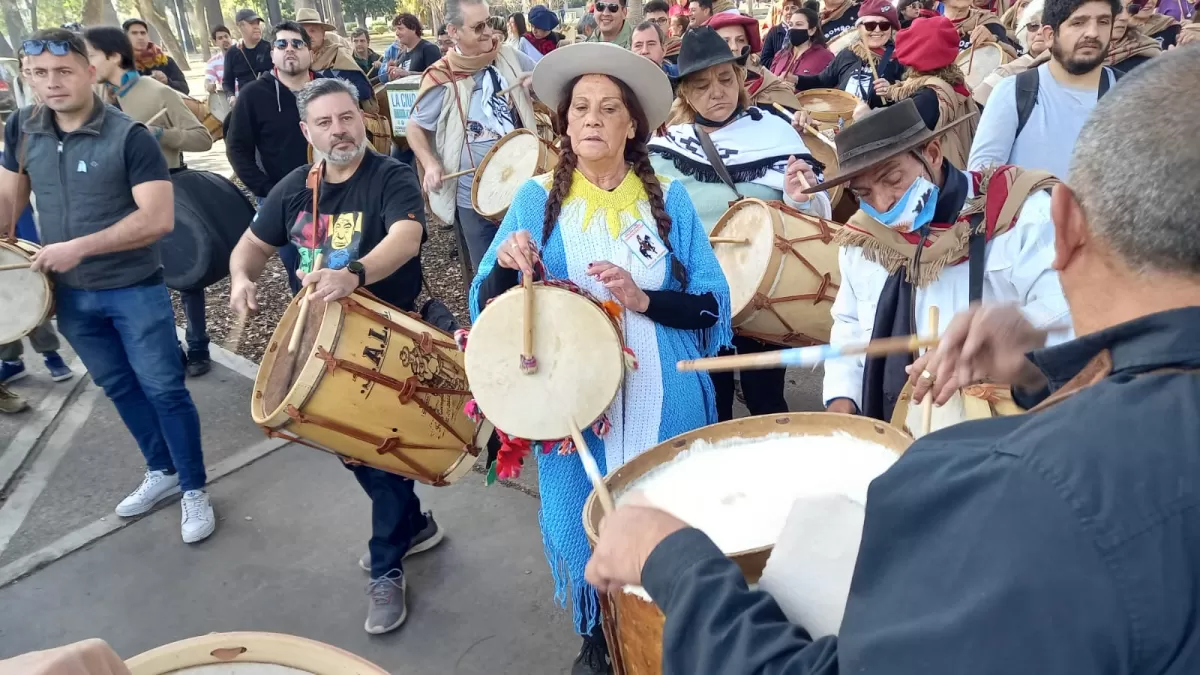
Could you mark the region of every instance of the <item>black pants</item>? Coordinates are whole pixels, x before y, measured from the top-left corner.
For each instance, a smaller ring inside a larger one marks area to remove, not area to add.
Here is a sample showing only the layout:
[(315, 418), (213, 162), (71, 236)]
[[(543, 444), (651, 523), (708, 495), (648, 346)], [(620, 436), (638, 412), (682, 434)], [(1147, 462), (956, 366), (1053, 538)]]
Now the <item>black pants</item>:
[[(752, 415), (774, 414), (788, 412), (788, 405), (784, 396), (784, 390), (786, 369), (782, 368), (740, 371), (741, 386), (747, 407)], [(714, 385), (718, 417), (718, 421), (733, 420), (734, 387), (734, 372), (715, 372), (711, 374)], [(735, 336), (732, 341), (737, 354), (757, 353), (782, 349), (783, 347), (766, 344), (750, 338)], [(727, 355), (734, 352), (723, 351), (721, 355)]]
[(361, 465), (347, 465), (371, 500), (372, 508), (372, 534), (369, 544), (372, 578), (381, 578), (393, 570), (402, 570), (402, 560), (411, 545), (412, 539), (426, 527), (427, 521), (421, 510), (419, 499), (414, 490), (414, 481), (391, 473)]

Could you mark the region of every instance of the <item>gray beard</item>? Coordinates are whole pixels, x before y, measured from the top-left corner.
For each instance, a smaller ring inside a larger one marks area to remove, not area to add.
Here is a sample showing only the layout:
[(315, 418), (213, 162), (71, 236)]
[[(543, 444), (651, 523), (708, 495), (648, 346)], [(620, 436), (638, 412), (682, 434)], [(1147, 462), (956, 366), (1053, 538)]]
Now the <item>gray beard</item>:
[(328, 153), (313, 146), (314, 163), (319, 163), (323, 161), (335, 165), (345, 165), (350, 163), (363, 156), (369, 144), (369, 141), (365, 135), (363, 139), (358, 146), (351, 150), (332, 150)]

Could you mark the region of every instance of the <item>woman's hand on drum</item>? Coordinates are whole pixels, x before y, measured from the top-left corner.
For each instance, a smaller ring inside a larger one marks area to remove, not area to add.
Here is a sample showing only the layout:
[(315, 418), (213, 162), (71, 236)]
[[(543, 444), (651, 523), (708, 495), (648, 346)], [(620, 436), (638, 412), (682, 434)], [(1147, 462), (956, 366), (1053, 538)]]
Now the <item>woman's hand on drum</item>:
[(815, 173), (807, 161), (791, 156), (788, 160), (786, 170), (784, 191), (792, 200), (798, 203), (807, 203), (813, 196), (802, 191), (819, 184)]
[(31, 269), (35, 271), (65, 273), (77, 267), (83, 260), (84, 254), (77, 240), (72, 240), (58, 243), (49, 244), (40, 249), (33, 255)]
[(930, 350), (908, 367), (909, 379), (913, 387), (913, 402), (921, 402), (929, 392), (938, 406), (944, 405), (960, 387), (984, 381), (1036, 390), (1045, 383), (1044, 375), (1025, 356), (1027, 352), (1046, 346), (1047, 331), (1034, 327), (1017, 307), (1011, 305), (975, 306), (955, 316), (942, 336), (937, 348)]
[(599, 539), (586, 568), (585, 577), (599, 592), (618, 591), (625, 585), (640, 585), (642, 581), (642, 570), (646, 561), (657, 546), (670, 535), (689, 526), (683, 521), (661, 510), (644, 506), (622, 505), (600, 523)]
[(985, 25), (979, 25), (974, 28), (971, 33), (970, 40), (972, 46), (979, 46), (998, 41), (996, 35), (990, 31)]
[(539, 259), (538, 253), (531, 239), (529, 231), (519, 230), (508, 237), (497, 249), (497, 264), (506, 269), (517, 270), (526, 275), (535, 275), (534, 269)]
[(230, 285), (230, 307), (237, 316), (248, 316), (258, 312), (258, 306), (256, 296), (256, 284), (248, 278), (232, 275)]
[(635, 283), (630, 272), (609, 262), (603, 261), (598, 261), (590, 264), (586, 272), (601, 282), (612, 294), (615, 300), (625, 307), (641, 314), (649, 308), (649, 296)]
[(313, 300), (334, 301), (349, 295), (360, 285), (358, 275), (345, 269), (333, 269), (323, 268), (307, 273), (298, 270), (297, 276), (301, 281), (303, 287), (313, 287), (310, 291)]

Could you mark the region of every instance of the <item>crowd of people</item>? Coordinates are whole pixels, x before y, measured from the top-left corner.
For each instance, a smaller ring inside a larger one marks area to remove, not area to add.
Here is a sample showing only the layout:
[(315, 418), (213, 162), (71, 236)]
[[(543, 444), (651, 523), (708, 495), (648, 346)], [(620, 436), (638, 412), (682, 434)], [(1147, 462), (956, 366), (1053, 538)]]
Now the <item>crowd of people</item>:
[[(446, 0), (445, 25), (430, 39), (417, 16), (401, 13), (392, 20), (395, 41), (378, 55), (364, 31), (343, 38), (311, 8), (268, 29), (252, 9), (236, 12), (237, 33), (215, 26), (204, 88), (229, 108), (223, 129), (230, 166), (259, 209), (230, 258), (231, 306), (240, 316), (258, 311), (257, 283), (272, 255), (283, 260), (292, 290), (330, 302), (363, 288), (394, 307), (415, 312), (428, 224), (454, 231), (462, 245), (471, 317), (527, 277), (561, 279), (622, 308), (622, 338), (640, 360), (618, 391), (610, 429), (582, 433), (605, 474), (678, 434), (732, 418), (738, 389), (752, 416), (788, 412), (784, 368), (713, 374), (675, 371), (677, 360), (784, 348), (735, 331), (729, 284), (707, 238), (733, 201), (754, 197), (825, 221), (849, 204), (833, 238), (841, 280), (831, 310), (833, 347), (916, 334), (943, 334), (934, 351), (832, 361), (824, 368), (823, 410), (890, 421), (905, 389), (943, 404), (981, 382), (1004, 386), (1029, 414), (953, 427), (921, 439), (872, 486), (861, 548), (841, 635), (812, 640), (699, 531), (652, 507), (621, 506), (607, 519), (593, 554), (579, 517), (592, 483), (570, 453), (536, 453), (543, 539), (558, 602), (570, 604), (581, 645), (572, 673), (612, 672), (598, 592), (641, 584), (664, 612), (663, 667), (667, 673), (1006, 672), (1187, 673), (1200, 669), (1200, 632), (1192, 625), (1200, 565), (1195, 405), (1200, 398), (1200, 235), (1195, 222), (1200, 145), (1190, 141), (1198, 107), (1200, 34), (1185, 0), (1122, 4), (1115, 0), (838, 0), (778, 3), (765, 26), (726, 0), (649, 1), (636, 25), (624, 0), (597, 0), (569, 37), (559, 14), (544, 6), (498, 18), (485, 0)], [(177, 64), (149, 40), (145, 22), (132, 18), (123, 25), (41, 30), (22, 45), (22, 72), (42, 102), (9, 118), (0, 181), (0, 219), (35, 199), (41, 248), (32, 260), (54, 279), (58, 329), (114, 404), (146, 459), (144, 480), (115, 510), (133, 517), (180, 492), (183, 541), (198, 542), (214, 532), (196, 413), (184, 380), (210, 368), (201, 290), (182, 294), (188, 336), (182, 348), (154, 243), (171, 229), (172, 174), (213, 139), (177, 93), (188, 93)], [(357, 464), (348, 467), (372, 501), (366, 632), (391, 632), (406, 620), (404, 558), (436, 547), (445, 534), (405, 477)], [(559, 163), (521, 186), (500, 223), (475, 211), (470, 173), (502, 138), (519, 129), (538, 132), (537, 105), (553, 113)], [(375, 87), (419, 75), (405, 136), (388, 156), (373, 149), (365, 120), (377, 113)], [(799, 99), (813, 89), (835, 89), (857, 100), (852, 118), (824, 131)], [(17, 412), (19, 398), (3, 386), (25, 372), (19, 342), (1, 347), (0, 410)], [(71, 378), (49, 321), (28, 337), (56, 379)], [(992, 44), (1004, 62), (972, 86), (959, 63)], [(836, 150), (836, 164), (816, 160), (803, 134), (823, 133)], [(655, 253), (634, 258), (624, 239), (632, 231)], [(331, 222), (353, 222), (353, 235), (335, 237)]]

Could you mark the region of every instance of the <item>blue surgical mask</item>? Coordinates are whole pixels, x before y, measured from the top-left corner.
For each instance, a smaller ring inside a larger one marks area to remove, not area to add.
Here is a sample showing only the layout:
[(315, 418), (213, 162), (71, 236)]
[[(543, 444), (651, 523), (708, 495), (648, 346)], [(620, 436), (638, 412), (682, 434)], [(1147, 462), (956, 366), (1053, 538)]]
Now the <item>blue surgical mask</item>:
[(916, 179), (901, 198), (885, 213), (880, 213), (864, 200), (860, 202), (860, 207), (865, 213), (886, 226), (902, 233), (917, 232), (932, 222), (939, 194), (939, 187), (921, 175)]

